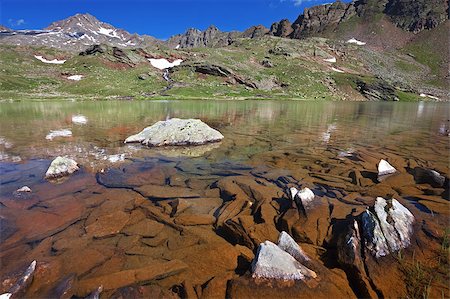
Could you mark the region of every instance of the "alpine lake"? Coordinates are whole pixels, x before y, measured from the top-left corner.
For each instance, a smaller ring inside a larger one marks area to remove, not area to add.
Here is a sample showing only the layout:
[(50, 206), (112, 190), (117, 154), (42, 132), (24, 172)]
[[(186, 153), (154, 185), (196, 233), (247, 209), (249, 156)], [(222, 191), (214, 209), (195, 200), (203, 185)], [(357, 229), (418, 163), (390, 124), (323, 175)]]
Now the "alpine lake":
[[(34, 259), (37, 263), (32, 282), (22, 295), (29, 298), (84, 298), (102, 285), (101, 298), (272, 298), (313, 297), (344, 298), (372, 296), (417, 298), (425, 294), (431, 298), (450, 297), (448, 282), (449, 210), (449, 103), (275, 101), (211, 101), (172, 100), (168, 101), (73, 101), (0, 103), (0, 293), (7, 292)], [(370, 256), (361, 240), (360, 261), (343, 263), (340, 239), (347, 234), (349, 225), (375, 203), (377, 197), (394, 198), (414, 215), (413, 232), (409, 246), (380, 257)], [(257, 280), (252, 277), (252, 264), (261, 242), (270, 241), (276, 243), (282, 230), (290, 234), (311, 259), (310, 269), (317, 273), (317, 278), (310, 281), (275, 281)], [(221, 142), (189, 147), (148, 147), (138, 144), (123, 144), (126, 138), (159, 121), (174, 118), (198, 118), (225, 135)], [(75, 160), (81, 169), (59, 180), (45, 180), (45, 174), (52, 160), (58, 156), (66, 156)], [(291, 197), (290, 187), (311, 189), (315, 196), (313, 209), (299, 209)], [(388, 161), (398, 172), (379, 181), (377, 166), (381, 159)], [(445, 177), (445, 185), (436, 185), (431, 179), (418, 174), (420, 169), (434, 171)], [(73, 122), (73, 116), (84, 116), (85, 121)], [(27, 185), (32, 192), (16, 192)], [(62, 129), (72, 134), (57, 136)]]

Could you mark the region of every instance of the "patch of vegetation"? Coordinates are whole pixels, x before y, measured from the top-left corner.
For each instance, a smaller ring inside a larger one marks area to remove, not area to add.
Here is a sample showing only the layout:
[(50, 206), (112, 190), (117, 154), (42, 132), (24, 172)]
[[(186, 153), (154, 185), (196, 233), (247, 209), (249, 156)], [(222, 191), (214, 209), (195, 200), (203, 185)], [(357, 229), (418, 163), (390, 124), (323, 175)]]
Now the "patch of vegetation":
[(444, 298), (448, 298), (448, 281), (450, 281), (449, 264), (450, 266), (450, 241), (449, 243), (450, 228), (446, 228), (441, 242), (441, 246), (432, 259), (424, 261), (416, 258), (413, 252), (412, 258), (408, 260), (400, 251), (397, 258), (399, 263), (401, 272), (403, 273), (407, 292), (406, 296), (411, 299), (426, 298), (434, 298), (438, 294)]
[(405, 102), (411, 102), (423, 100), (420, 98), (420, 96), (414, 93), (398, 90), (397, 89), (395, 93), (399, 100)]

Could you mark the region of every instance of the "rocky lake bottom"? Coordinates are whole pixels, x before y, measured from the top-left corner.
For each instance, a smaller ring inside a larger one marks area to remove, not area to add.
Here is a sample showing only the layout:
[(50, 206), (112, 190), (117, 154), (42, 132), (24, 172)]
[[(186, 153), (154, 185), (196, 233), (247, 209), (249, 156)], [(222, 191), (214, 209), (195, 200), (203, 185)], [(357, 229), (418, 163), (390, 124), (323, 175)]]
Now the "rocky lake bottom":
[[(288, 101), (101, 101), (97, 102), (25, 102), (0, 104), (0, 294), (8, 292), (17, 284), (30, 263), (36, 261), (32, 282), (20, 290), (18, 297), (49, 298), (86, 298), (102, 286), (101, 298), (283, 298), (306, 297), (320, 298), (385, 297), (450, 297), (448, 256), (449, 238), (449, 105), (440, 103), (320, 102)], [(191, 147), (166, 147), (150, 148), (137, 144), (123, 144), (127, 137), (158, 121), (173, 118), (199, 118), (225, 136), (221, 142)], [(272, 279), (259, 275), (257, 259), (262, 253), (261, 242), (268, 248), (283, 249), (281, 255), (288, 253), (291, 264), (272, 269), (281, 279)], [(80, 170), (60, 180), (45, 180), (45, 174), (52, 160), (58, 156), (68, 156), (79, 164)], [(378, 210), (379, 196), (387, 200), (385, 226), (380, 219), (383, 238), (389, 244), (383, 252), (383, 242), (376, 242), (376, 227), (368, 227), (366, 215), (376, 214), (381, 220), (384, 209)], [(301, 248), (302, 258), (282, 246), (280, 235), (284, 230)], [(287, 280), (288, 267), (301, 264), (315, 274)], [(298, 201), (292, 190), (307, 188), (313, 191), (313, 199), (310, 205)], [(383, 158), (398, 171), (379, 179), (377, 166)], [(387, 234), (391, 224), (396, 243), (390, 243)], [(406, 234), (398, 224), (402, 221), (410, 225)], [(17, 192), (22, 186), (28, 186), (32, 192)]]

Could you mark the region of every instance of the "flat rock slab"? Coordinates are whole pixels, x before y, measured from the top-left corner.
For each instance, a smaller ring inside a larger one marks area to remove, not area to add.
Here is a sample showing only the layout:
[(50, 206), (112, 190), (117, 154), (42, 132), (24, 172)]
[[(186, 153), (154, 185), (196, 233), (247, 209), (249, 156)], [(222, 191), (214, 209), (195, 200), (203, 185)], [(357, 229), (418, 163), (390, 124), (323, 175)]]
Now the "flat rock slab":
[(79, 282), (77, 295), (84, 296), (88, 294), (102, 284), (104, 291), (116, 289), (134, 284), (137, 284), (141, 282), (146, 282), (167, 277), (184, 271), (188, 266), (184, 263), (178, 260), (172, 260), (172, 261), (161, 263), (154, 263), (148, 266), (141, 268), (122, 271), (106, 275), (83, 280)]
[(130, 219), (130, 215), (122, 211), (117, 211), (110, 214), (100, 216), (96, 221), (91, 224), (89, 224), (86, 228), (87, 233), (92, 236), (98, 238), (114, 235), (120, 232)]
[(175, 219), (175, 223), (178, 224), (187, 226), (202, 225), (209, 225), (213, 224), (216, 220), (214, 216), (206, 214), (200, 215), (194, 215), (182, 214)]
[(133, 225), (125, 227), (125, 228), (121, 231), (127, 235), (139, 235), (145, 237), (152, 237), (152, 238), (156, 236), (161, 232), (164, 227), (164, 224), (155, 221), (150, 219), (146, 219), (144, 220), (139, 222)]
[(151, 185), (146, 185), (133, 189), (138, 192), (142, 195), (149, 198), (161, 199), (176, 198), (191, 198), (200, 197), (200, 194), (189, 188), (177, 187), (165, 186)]
[(198, 119), (182, 119), (174, 118), (166, 121), (160, 121), (151, 126), (146, 128), (138, 134), (128, 137), (125, 141), (125, 143), (141, 143), (148, 146), (168, 146), (191, 145), (200, 145), (212, 142), (217, 142), (223, 139), (224, 137), (220, 132), (210, 127)]

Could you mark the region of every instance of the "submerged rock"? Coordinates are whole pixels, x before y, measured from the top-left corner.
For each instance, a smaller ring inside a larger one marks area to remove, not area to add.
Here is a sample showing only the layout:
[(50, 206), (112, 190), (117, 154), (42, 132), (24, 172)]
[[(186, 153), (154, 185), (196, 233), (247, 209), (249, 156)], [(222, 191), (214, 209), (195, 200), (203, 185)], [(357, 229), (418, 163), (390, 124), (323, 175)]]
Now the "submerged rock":
[(99, 299), (100, 297), (100, 295), (103, 290), (103, 286), (101, 284), (97, 289), (92, 292), (86, 297), (84, 298), (87, 299)]
[(82, 124), (87, 124), (88, 121), (86, 117), (82, 115), (73, 115), (71, 119), (72, 121), (72, 123), (79, 124), (84, 125)]
[(31, 188), (28, 187), (28, 186), (24, 186), (16, 190), (16, 192), (32, 192)]
[(256, 257), (252, 264), (252, 276), (255, 278), (269, 279), (284, 280), (284, 281), (291, 280), (304, 280), (317, 277), (317, 275), (312, 271), (304, 266), (288, 253), (275, 244), (269, 241), (265, 241), (264, 243), (261, 243), (257, 251)]
[(77, 162), (69, 158), (59, 156), (53, 160), (48, 169), (45, 175), (45, 178), (49, 179), (62, 177), (71, 174), (79, 169)]
[(36, 261), (34, 260), (27, 268), (24, 272), (23, 274), (13, 286), (9, 289), (8, 293), (7, 293), (0, 295), (3, 298), (17, 297), (19, 298), (23, 297), (31, 283), (32, 283), (36, 267)]
[(383, 176), (395, 173), (397, 170), (385, 160), (381, 159), (378, 165), (378, 176), (379, 178)]
[(148, 146), (168, 146), (191, 145), (200, 145), (211, 142), (217, 142), (223, 139), (224, 137), (220, 132), (210, 127), (199, 119), (182, 119), (174, 118), (166, 121), (160, 121), (151, 126), (146, 128), (138, 134), (128, 137), (125, 141), (125, 143), (141, 143)]

